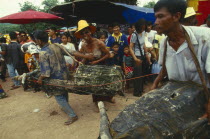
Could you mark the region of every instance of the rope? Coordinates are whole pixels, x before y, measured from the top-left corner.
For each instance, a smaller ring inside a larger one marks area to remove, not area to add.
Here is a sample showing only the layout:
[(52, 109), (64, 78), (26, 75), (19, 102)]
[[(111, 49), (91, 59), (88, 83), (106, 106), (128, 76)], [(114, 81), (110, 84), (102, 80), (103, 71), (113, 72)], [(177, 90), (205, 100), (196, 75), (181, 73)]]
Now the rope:
[(190, 39), (190, 38), (186, 31), (184, 29), (185, 33), (184, 31), (186, 39), (186, 40), (188, 44), (189, 49), (193, 58), (194, 63), (195, 65), (200, 78), (204, 89), (205, 90), (205, 94), (208, 101), (209, 98), (209, 93), (206, 83), (205, 78), (202, 72), (199, 62), (195, 53), (194, 47), (193, 47), (191, 42)]

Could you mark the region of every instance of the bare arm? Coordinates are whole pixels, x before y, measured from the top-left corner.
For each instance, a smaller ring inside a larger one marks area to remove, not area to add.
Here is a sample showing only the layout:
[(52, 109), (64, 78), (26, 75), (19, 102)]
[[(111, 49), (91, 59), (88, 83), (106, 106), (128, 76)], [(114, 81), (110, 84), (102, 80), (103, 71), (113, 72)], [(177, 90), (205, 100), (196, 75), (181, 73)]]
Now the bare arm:
[(124, 61), (123, 64), (123, 70), (126, 76), (126, 73), (127, 75), (125, 68), (126, 70), (126, 66)]
[(209, 83), (210, 81), (210, 73), (207, 73), (208, 79)]
[(0, 53), (1, 55), (5, 55), (6, 53), (6, 51), (1, 51)]
[(108, 49), (107, 49), (105, 44), (101, 42), (99, 43), (102, 45), (99, 45), (101, 50), (105, 55), (100, 59), (99, 58), (99, 62), (100, 62), (110, 57), (110, 54)]
[(41, 76), (43, 75), (39, 76), (37, 83), (41, 85), (42, 84), (42, 80), (45, 78), (48, 78), (45, 76)]
[(109, 58), (113, 58), (115, 55), (113, 52), (111, 52)]
[(91, 60), (95, 59), (94, 58), (94, 56), (89, 54), (90, 55), (85, 55), (84, 53), (85, 51), (84, 50), (84, 46), (83, 44), (79, 52), (78, 51), (74, 51), (72, 54), (77, 57), (86, 59)]
[(151, 90), (156, 89), (157, 88), (159, 84), (167, 74), (167, 71), (166, 70), (162, 70), (164, 69), (162, 68), (159, 74), (155, 80), (151, 88)]

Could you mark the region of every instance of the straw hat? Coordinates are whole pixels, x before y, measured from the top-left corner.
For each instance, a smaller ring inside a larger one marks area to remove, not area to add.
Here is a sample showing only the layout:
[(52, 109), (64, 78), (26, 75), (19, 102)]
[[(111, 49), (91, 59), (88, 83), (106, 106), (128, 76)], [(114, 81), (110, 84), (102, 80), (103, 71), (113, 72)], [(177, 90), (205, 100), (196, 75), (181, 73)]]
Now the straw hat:
[(87, 27), (89, 27), (90, 30), (92, 34), (95, 33), (96, 29), (96, 27), (94, 26), (89, 25), (86, 20), (80, 20), (78, 23), (78, 28), (76, 32), (75, 31), (75, 36), (78, 38), (82, 38), (81, 34), (80, 33), (81, 30)]
[(186, 9), (186, 13), (184, 18), (187, 18), (191, 16), (196, 15), (196, 13), (193, 7), (189, 7)]

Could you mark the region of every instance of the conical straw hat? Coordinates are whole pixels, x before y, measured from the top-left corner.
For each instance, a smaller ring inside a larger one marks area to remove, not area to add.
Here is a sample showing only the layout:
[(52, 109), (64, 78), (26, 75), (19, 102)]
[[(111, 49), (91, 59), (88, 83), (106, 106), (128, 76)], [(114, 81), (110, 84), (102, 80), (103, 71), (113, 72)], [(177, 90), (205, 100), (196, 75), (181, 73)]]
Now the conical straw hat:
[(92, 34), (95, 33), (96, 29), (96, 27), (94, 26), (90, 26), (87, 22), (86, 20), (80, 20), (78, 23), (78, 28), (76, 32), (75, 31), (75, 36), (78, 38), (82, 38), (81, 34), (80, 33), (81, 30), (87, 27), (89, 27)]
[(196, 15), (196, 13), (193, 7), (189, 7), (186, 9), (186, 13), (184, 18), (187, 18), (191, 16)]

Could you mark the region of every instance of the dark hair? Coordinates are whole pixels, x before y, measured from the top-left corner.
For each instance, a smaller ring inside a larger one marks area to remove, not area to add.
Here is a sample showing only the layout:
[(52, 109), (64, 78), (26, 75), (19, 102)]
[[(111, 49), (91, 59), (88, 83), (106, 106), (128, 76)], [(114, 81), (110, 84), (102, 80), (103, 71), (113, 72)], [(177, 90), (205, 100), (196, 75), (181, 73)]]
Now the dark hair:
[(109, 27), (113, 27), (112, 23), (111, 25), (110, 23), (108, 26), (109, 29)]
[(74, 36), (73, 38), (70, 34), (67, 38), (70, 38), (72, 42), (74, 40)]
[(138, 20), (135, 24), (135, 28), (138, 33), (143, 30), (143, 26), (147, 25), (146, 24), (146, 20), (142, 19)]
[(26, 36), (26, 32), (24, 31), (19, 31), (19, 36), (21, 34), (25, 34)]
[(128, 48), (129, 50), (129, 46), (127, 44), (126, 47), (125, 45), (123, 49)]
[(17, 34), (14, 32), (10, 32), (9, 35), (11, 40), (17, 39)]
[(153, 25), (151, 21), (146, 21), (146, 25), (149, 26)]
[(55, 32), (58, 30), (54, 27), (51, 27), (49, 28)]
[(130, 24), (128, 28), (131, 28), (136, 25), (134, 24)]
[(0, 39), (0, 43), (6, 43), (6, 38), (5, 37), (1, 37)]
[(47, 43), (48, 41), (48, 34), (44, 31), (38, 30), (34, 32), (34, 35), (35, 39), (40, 40), (43, 42)]
[(66, 36), (67, 38), (70, 37), (70, 34), (66, 32), (65, 31), (62, 35), (61, 33), (61, 37)]
[(181, 14), (180, 22), (183, 19), (186, 13), (187, 4), (185, 0), (160, 0), (155, 4), (154, 8), (154, 12), (156, 12), (162, 8), (166, 8), (172, 15), (177, 13), (178, 12), (182, 13)]
[(29, 34), (29, 35), (31, 39), (31, 40), (35, 41), (34, 32), (30, 33)]
[(102, 35), (103, 36), (104, 35), (107, 39), (108, 36), (106, 32), (100, 32), (102, 31), (98, 32), (97, 33), (97, 38), (100, 39)]
[(111, 48), (112, 48), (116, 45), (120, 46), (121, 45), (117, 42), (113, 42), (115, 43), (112, 43)]
[(210, 21), (210, 14), (209, 14), (206, 20), (206, 21)]
[(116, 27), (116, 26), (120, 27), (120, 24), (116, 22), (115, 21), (112, 25), (112, 27)]

